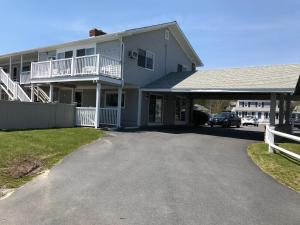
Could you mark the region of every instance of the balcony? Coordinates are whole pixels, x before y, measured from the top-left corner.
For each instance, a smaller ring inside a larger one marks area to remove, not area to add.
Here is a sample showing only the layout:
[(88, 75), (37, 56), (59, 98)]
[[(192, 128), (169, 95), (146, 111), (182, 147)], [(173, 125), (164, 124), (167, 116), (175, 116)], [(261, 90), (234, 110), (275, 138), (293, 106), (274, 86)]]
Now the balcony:
[[(38, 80), (47, 79), (45, 80), (60, 78), (74, 78), (76, 81), (76, 77), (93, 76), (101, 75), (104, 76), (117, 79), (121, 79), (121, 60), (116, 59), (100, 54), (86, 56), (80, 57), (76, 57), (65, 59), (54, 60), (38, 62), (33, 62), (31, 66), (31, 80)], [(28, 82), (28, 78), (25, 78), (26, 74), (24, 74), (23, 80)], [(21, 79), (22, 81), (22, 74)]]

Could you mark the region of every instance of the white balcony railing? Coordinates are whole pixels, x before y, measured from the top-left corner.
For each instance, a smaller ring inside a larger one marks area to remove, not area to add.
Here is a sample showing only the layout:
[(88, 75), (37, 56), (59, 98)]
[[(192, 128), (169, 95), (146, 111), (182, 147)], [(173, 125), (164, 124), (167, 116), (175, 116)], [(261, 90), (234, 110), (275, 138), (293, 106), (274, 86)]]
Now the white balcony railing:
[(103, 55), (98, 54), (96, 55), (86, 56), (80, 57), (76, 57), (65, 59), (54, 60), (38, 62), (33, 62), (32, 64), (31, 79), (56, 78), (59, 77), (77, 76), (96, 75), (110, 76), (114, 78), (121, 79), (121, 60), (116, 59)]
[(21, 72), (20, 77), (20, 84), (29, 84), (30, 82), (31, 76), (31, 72), (29, 71), (24, 71), (26, 72)]

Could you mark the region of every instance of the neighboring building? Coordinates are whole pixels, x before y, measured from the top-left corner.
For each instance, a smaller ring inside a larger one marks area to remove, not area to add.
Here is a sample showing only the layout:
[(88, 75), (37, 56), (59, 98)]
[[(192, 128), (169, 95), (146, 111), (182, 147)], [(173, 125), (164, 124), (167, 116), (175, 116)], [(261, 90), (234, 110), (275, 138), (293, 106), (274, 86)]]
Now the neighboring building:
[[(253, 100), (238, 100), (236, 103), (235, 107), (232, 108), (232, 111), (236, 113), (239, 117), (243, 118), (247, 116), (254, 116), (258, 119), (259, 123), (268, 123), (269, 121), (270, 105), (270, 101), (264, 100), (265, 101)], [(279, 118), (279, 109), (277, 103), (276, 105), (276, 115), (275, 113), (276, 122), (278, 122)]]

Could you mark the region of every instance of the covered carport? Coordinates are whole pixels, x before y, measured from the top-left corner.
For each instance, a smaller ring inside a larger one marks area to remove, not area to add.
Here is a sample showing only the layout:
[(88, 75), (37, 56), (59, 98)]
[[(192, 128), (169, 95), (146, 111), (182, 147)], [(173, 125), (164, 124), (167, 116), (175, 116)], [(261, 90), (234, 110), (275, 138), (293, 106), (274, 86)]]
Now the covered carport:
[[(276, 102), (279, 101), (279, 122), (278, 126), (287, 128), (290, 124), (291, 110), (291, 101), (299, 98), (299, 86), (300, 64), (292, 64), (288, 65), (277, 65), (253, 67), (210, 70), (204, 70), (193, 72), (185, 72), (171, 73), (152, 83), (140, 89), (138, 109), (138, 126), (146, 125), (147, 117), (149, 118), (150, 106), (151, 102), (150, 95), (169, 96), (184, 96), (188, 99), (189, 111), (190, 116), (192, 99), (199, 98), (209, 99), (232, 100), (244, 99), (259, 100), (271, 100), (270, 111), (270, 115), (269, 119), (271, 125), (275, 125)], [(163, 117), (169, 119), (175, 115), (168, 113), (169, 108), (174, 102), (172, 97), (166, 97), (162, 103), (168, 106), (160, 106)], [(162, 122), (163, 126), (166, 122), (165, 118)], [(188, 120), (191, 121), (191, 115)]]

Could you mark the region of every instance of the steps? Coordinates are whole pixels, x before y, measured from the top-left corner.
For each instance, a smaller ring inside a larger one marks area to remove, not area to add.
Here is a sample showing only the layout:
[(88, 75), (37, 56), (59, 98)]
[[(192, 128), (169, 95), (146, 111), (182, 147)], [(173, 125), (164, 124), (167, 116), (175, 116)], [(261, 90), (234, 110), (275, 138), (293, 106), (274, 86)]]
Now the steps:
[(6, 92), (10, 100), (17, 100), (25, 102), (30, 102), (31, 100), (23, 89), (19, 84), (18, 82), (13, 81), (7, 73), (1, 68), (0, 69), (0, 86), (2, 90)]
[[(34, 94), (36, 97), (37, 101), (44, 103), (48, 103), (50, 100), (49, 96), (46, 93), (43, 89), (38, 86), (34, 86)], [(30, 88), (31, 90), (31, 87)]]

